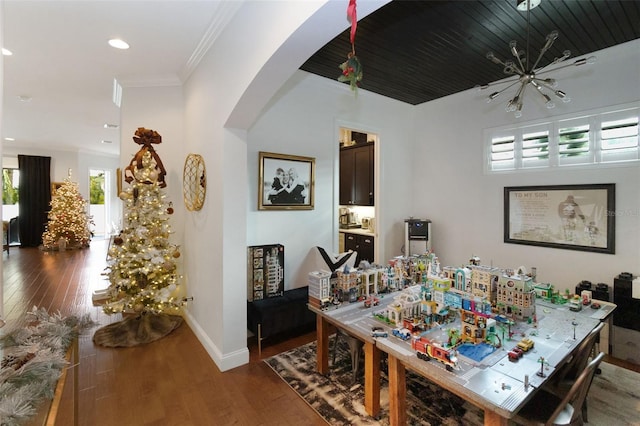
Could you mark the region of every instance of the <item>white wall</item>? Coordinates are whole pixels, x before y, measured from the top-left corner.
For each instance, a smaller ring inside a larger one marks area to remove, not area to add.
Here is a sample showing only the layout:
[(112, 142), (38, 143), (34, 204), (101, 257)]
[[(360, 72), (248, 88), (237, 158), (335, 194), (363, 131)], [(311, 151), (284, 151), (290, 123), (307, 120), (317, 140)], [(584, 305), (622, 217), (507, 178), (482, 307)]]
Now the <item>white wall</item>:
[[(302, 51), (297, 55), (290, 55), (272, 63), (282, 68), (279, 73), (266, 72), (261, 83), (249, 88), (267, 61), (275, 59), (277, 50), (298, 27), (325, 2), (253, 2), (243, 4), (239, 10), (234, 10), (232, 20), (218, 36), (185, 85), (185, 148), (204, 157), (207, 170), (207, 197), (202, 211), (190, 213), (185, 219), (185, 244), (192, 244), (185, 254), (185, 281), (194, 300), (187, 308), (187, 320), (219, 368), (223, 371), (248, 362), (246, 331), (246, 204), (248, 187), (247, 166), (246, 127), (252, 123), (262, 107), (288, 77), (312, 52)], [(260, 37), (246, 37), (247, 34), (260, 34)], [(233, 2), (221, 4), (233, 8)], [(235, 128), (226, 128), (230, 124)]]
[[(316, 268), (311, 250), (316, 246), (338, 253), (338, 209), (337, 172), (339, 145), (338, 128), (344, 124), (379, 135), (379, 142), (376, 147), (377, 155), (381, 158), (378, 183), (381, 187), (376, 201), (380, 206), (376, 243), (379, 247), (379, 258), (383, 263), (391, 257), (400, 254), (402, 236), (400, 232), (395, 232), (404, 218), (405, 208), (397, 208), (411, 198), (410, 180), (411, 172), (405, 165), (410, 163), (413, 120), (412, 106), (361, 90), (356, 96), (347, 85), (322, 78), (299, 70), (282, 88), (276, 96), (277, 101), (269, 105), (249, 132), (247, 154), (249, 182), (247, 225), (247, 245), (282, 243), (285, 247), (285, 290), (307, 285), (307, 274)], [(315, 205), (313, 210), (278, 211), (257, 211), (258, 189), (258, 151), (315, 157)]]
[[(157, 131), (162, 136), (162, 143), (153, 146), (164, 166), (167, 173), (165, 177), (167, 202), (172, 202), (174, 207), (174, 213), (169, 222), (172, 231), (171, 242), (177, 244), (182, 244), (183, 240), (185, 211), (182, 199), (182, 171), (185, 157), (184, 138), (184, 111), (182, 86), (169, 86), (165, 87), (123, 87), (123, 100), (121, 110), (121, 140), (120, 167), (124, 176), (124, 168), (129, 165), (135, 153), (142, 147), (133, 141), (136, 130), (141, 127)], [(127, 183), (123, 181), (123, 189), (127, 187)]]
[[(480, 256), (483, 263), (501, 267), (536, 266), (539, 281), (553, 283), (558, 289), (573, 289), (580, 280), (613, 284), (613, 277), (624, 271), (640, 273), (640, 164), (615, 167), (582, 169), (560, 169), (488, 175), (483, 173), (483, 133), (485, 129), (515, 122), (513, 115), (505, 112), (506, 99), (495, 105), (488, 105), (472, 90), (418, 106), (416, 122), (415, 159), (412, 165), (415, 194), (422, 194), (414, 198), (414, 208), (433, 221), (433, 247), (444, 265), (461, 265), (473, 255)], [(616, 183), (616, 210), (629, 213), (616, 217), (616, 255), (611, 255), (503, 243), (503, 187), (526, 185), (578, 184), (585, 183)], [(522, 122), (594, 109), (600, 107), (634, 102), (640, 105), (640, 40), (597, 53), (598, 62), (589, 68), (570, 68), (558, 78), (559, 86), (573, 98), (572, 103), (559, 103), (555, 109), (548, 111), (538, 103), (536, 98), (526, 98)]]

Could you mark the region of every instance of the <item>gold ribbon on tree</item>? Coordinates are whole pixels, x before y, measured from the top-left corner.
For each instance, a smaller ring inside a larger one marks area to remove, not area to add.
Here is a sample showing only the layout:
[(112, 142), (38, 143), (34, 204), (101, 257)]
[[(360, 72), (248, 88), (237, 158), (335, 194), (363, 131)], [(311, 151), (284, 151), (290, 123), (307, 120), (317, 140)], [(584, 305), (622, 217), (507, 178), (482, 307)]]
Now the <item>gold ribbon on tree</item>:
[[(135, 174), (135, 169), (139, 170), (143, 168), (143, 158), (145, 153), (149, 152), (152, 157), (155, 161), (157, 169), (159, 169), (157, 182), (159, 182), (159, 186), (162, 188), (166, 187), (165, 177), (166, 175), (166, 171), (160, 158), (151, 144), (159, 144), (162, 142), (162, 138), (160, 134), (153, 130), (141, 127), (137, 129), (133, 138), (134, 142), (142, 146), (138, 152), (134, 156), (129, 165), (126, 167), (124, 172), (125, 176), (124, 180), (129, 184), (133, 181)], [(144, 181), (144, 183), (151, 184), (151, 181)]]

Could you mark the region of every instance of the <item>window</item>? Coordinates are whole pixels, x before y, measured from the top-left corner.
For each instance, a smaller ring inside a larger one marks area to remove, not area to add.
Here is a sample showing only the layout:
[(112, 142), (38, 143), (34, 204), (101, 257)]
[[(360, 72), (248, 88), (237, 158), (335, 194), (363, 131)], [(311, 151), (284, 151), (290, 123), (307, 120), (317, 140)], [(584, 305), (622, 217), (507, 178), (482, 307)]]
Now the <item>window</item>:
[(491, 129), (485, 132), (487, 143), (487, 171), (491, 172), (537, 168), (544, 168), (582, 165), (587, 166), (634, 161), (640, 160), (640, 149), (638, 139), (638, 120), (640, 108), (631, 107), (611, 112), (603, 112), (562, 119), (552, 122), (529, 124), (514, 128)]
[(19, 198), (18, 194), (19, 180), (19, 170), (11, 168), (3, 168), (2, 171), (3, 182), (2, 193), (3, 204), (2, 209), (2, 216), (3, 220), (8, 220), (19, 215)]
[(549, 155), (549, 131), (542, 131), (527, 134), (523, 134), (522, 143), (522, 153), (523, 167), (539, 167), (548, 165)]
[(637, 160), (639, 144), (638, 141), (638, 115), (634, 116), (602, 122), (600, 130), (601, 150), (600, 154), (603, 162), (615, 161)]

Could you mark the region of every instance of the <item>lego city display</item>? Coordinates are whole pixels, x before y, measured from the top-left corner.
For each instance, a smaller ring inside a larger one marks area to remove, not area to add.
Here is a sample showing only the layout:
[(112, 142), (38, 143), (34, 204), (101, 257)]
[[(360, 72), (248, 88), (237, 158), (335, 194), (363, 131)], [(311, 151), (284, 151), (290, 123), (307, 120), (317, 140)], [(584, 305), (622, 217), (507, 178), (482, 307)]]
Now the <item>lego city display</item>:
[(247, 296), (249, 301), (259, 300), (272, 297), (282, 296), (284, 292), (284, 246), (280, 244), (249, 246), (247, 253)]

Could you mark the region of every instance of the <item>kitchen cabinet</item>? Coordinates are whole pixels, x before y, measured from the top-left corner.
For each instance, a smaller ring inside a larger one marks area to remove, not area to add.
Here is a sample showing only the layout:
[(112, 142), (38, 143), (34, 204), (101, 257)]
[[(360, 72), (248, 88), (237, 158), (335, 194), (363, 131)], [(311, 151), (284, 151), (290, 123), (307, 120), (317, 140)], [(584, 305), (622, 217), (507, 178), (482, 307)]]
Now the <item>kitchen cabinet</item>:
[(344, 245), (345, 251), (352, 250), (357, 251), (356, 267), (363, 259), (373, 264), (374, 260), (374, 235), (366, 235), (344, 232)]
[(374, 143), (367, 143), (365, 144), (347, 147), (340, 149), (340, 161), (339, 168), (340, 180), (339, 191), (340, 189), (339, 199), (340, 205), (349, 205), (374, 206)]

